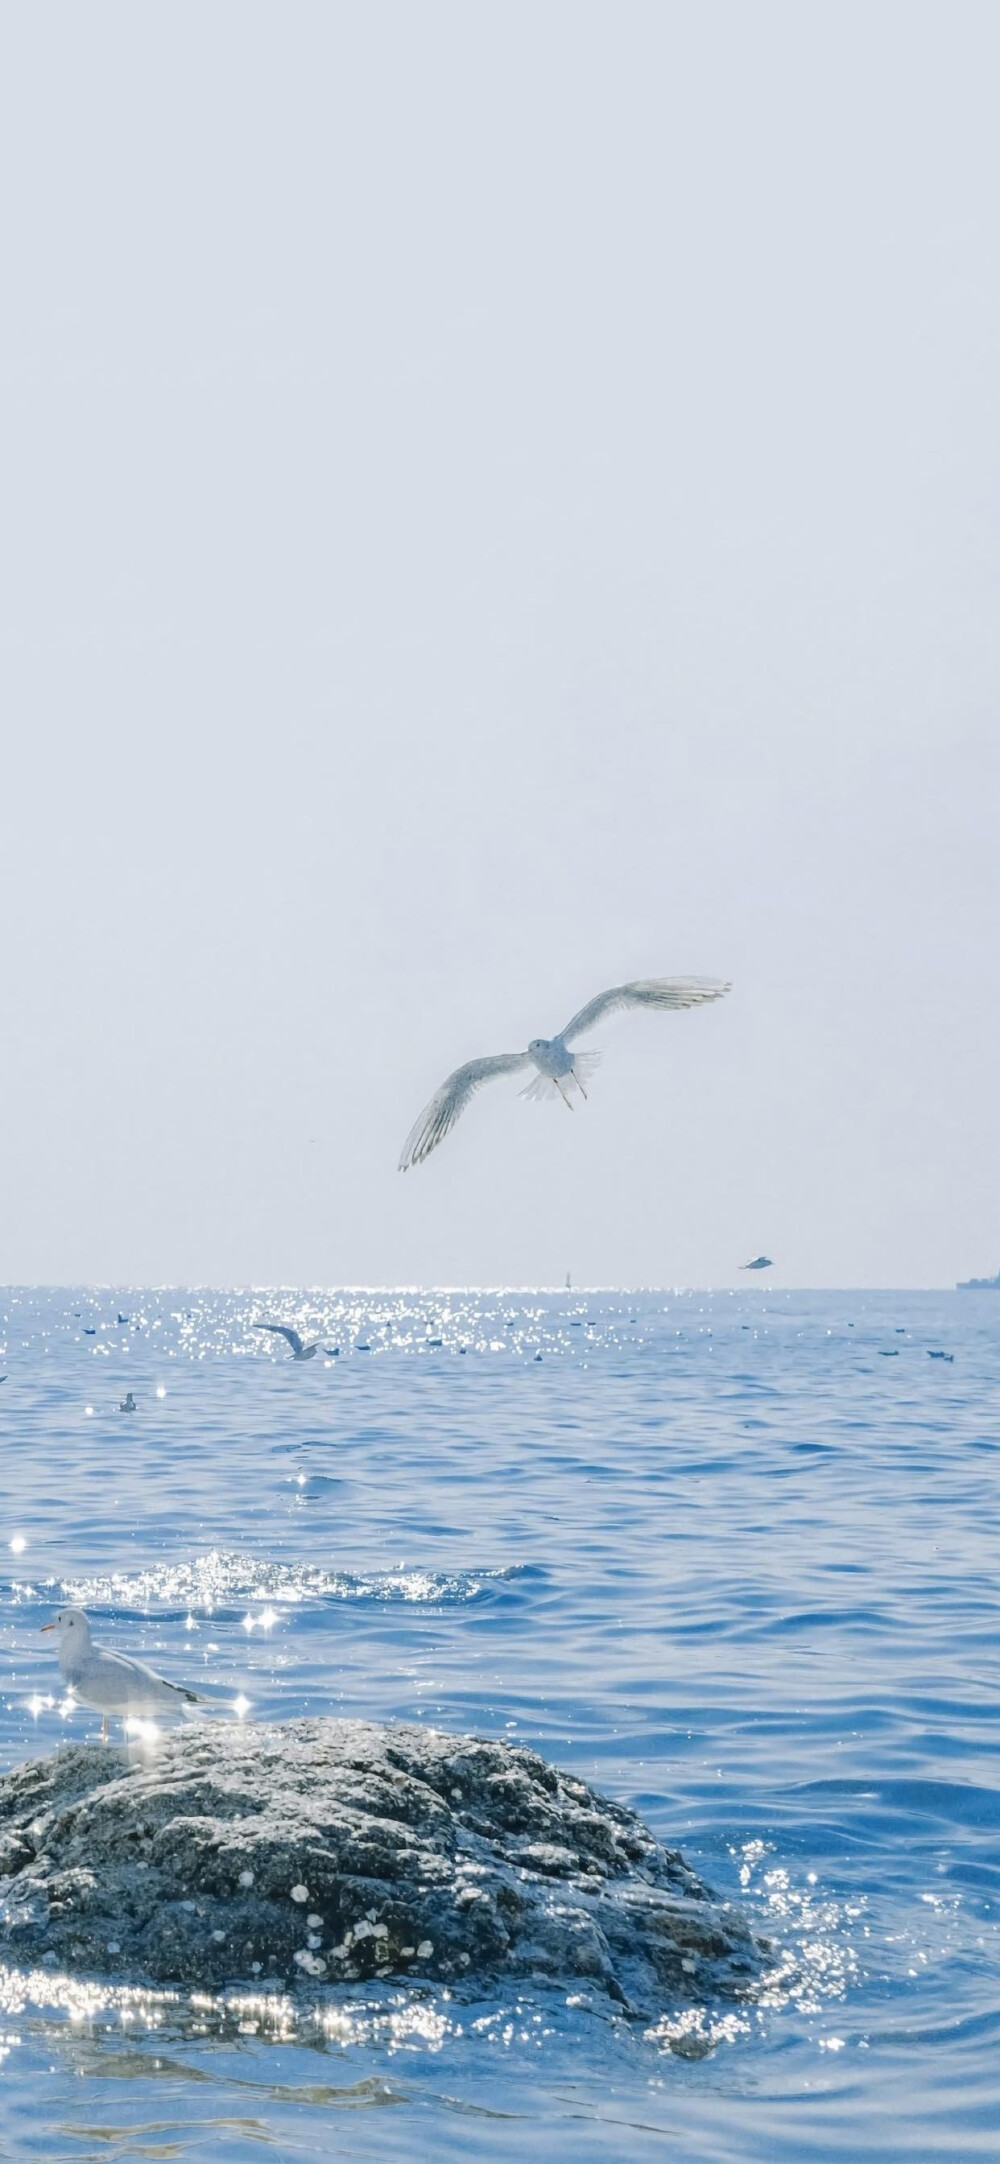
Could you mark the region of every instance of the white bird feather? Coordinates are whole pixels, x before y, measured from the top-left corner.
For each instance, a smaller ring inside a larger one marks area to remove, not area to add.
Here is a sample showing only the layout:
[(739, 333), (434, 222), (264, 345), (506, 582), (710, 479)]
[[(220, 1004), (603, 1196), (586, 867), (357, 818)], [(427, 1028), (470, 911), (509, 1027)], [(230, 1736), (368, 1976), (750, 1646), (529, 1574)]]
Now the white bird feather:
[(585, 1033), (608, 1014), (625, 1006), (673, 1010), (700, 1005), (720, 998), (731, 988), (727, 982), (693, 977), (637, 980), (609, 989), (589, 1001), (554, 1039), (533, 1039), (525, 1052), (474, 1059), (457, 1068), (444, 1082), (414, 1124), (404, 1144), (398, 1167), (403, 1171), (424, 1161), (447, 1135), (483, 1082), (533, 1066), (536, 1071), (522, 1095), (535, 1098), (558, 1094), (572, 1108), (563, 1084), (573, 1084), (586, 1096), (585, 1081), (600, 1055), (590, 1052), (574, 1052), (570, 1040)]
[(729, 983), (687, 976), (683, 978), (636, 980), (610, 989), (597, 995), (575, 1014), (559, 1035), (567, 1045), (572, 1038), (583, 1034), (614, 1011), (629, 1007), (643, 1007), (661, 1010), (678, 1010), (696, 1006), (717, 1000), (731, 989)]
[(298, 1332), (290, 1326), (259, 1321), (252, 1324), (253, 1329), (266, 1331), (284, 1337), (297, 1361), (307, 1360), (315, 1356), (318, 1350), (318, 1342), (306, 1344)]
[(123, 1719), (146, 1718), (167, 1712), (185, 1713), (189, 1707), (203, 1702), (201, 1695), (188, 1687), (168, 1682), (143, 1662), (95, 1644), (88, 1618), (84, 1610), (71, 1607), (58, 1611), (52, 1623), (42, 1626), (43, 1631), (59, 1632), (59, 1664), (62, 1675), (76, 1698), (104, 1715), (105, 1732), (109, 1715)]
[(532, 1065), (531, 1056), (526, 1052), (521, 1054), (496, 1055), (469, 1061), (455, 1070), (439, 1088), (414, 1125), (404, 1144), (399, 1166), (400, 1171), (421, 1162), (437, 1147), (457, 1121), (475, 1091), (487, 1080), (520, 1071)]

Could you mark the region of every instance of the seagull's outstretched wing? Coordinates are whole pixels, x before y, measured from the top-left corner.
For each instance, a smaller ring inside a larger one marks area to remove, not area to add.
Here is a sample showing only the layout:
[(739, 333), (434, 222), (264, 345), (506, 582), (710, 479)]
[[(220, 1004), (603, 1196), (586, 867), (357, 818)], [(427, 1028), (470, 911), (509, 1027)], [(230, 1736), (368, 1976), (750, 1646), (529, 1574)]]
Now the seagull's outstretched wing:
[(263, 1322), (256, 1322), (251, 1326), (256, 1329), (263, 1330), (282, 1335), (286, 1340), (294, 1353), (300, 1353), (303, 1349), (303, 1341), (298, 1332), (289, 1326)]
[(485, 1082), (496, 1077), (520, 1071), (532, 1064), (527, 1053), (487, 1057), (471, 1061), (454, 1071), (440, 1088), (417, 1120), (404, 1144), (399, 1163), (401, 1172), (421, 1162), (437, 1147), (457, 1121), (472, 1095)]
[(668, 1010), (692, 1007), (720, 998), (731, 989), (729, 984), (717, 980), (690, 977), (639, 980), (609, 989), (591, 1000), (576, 1014), (560, 1034), (565, 1043), (582, 1034), (615, 1010), (626, 1007), (640, 1007)]

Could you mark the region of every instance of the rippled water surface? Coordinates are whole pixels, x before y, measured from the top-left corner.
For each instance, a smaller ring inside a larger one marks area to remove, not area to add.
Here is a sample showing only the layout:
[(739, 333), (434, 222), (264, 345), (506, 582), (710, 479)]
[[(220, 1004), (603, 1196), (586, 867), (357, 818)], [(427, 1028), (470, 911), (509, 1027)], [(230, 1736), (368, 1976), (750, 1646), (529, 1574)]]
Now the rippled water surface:
[[(758, 2160), (982, 2159), (1000, 2150), (1000, 1824), (996, 1658), (1000, 1559), (998, 1295), (785, 1295), (756, 1288), (742, 1295), (280, 1293), (7, 1291), (1, 1304), (3, 1766), (92, 1731), (91, 1716), (68, 1707), (41, 1623), (65, 1595), (88, 1606), (103, 1638), (262, 1716), (349, 1712), (519, 1738), (630, 1803), (718, 1889), (742, 1900), (785, 1958), (789, 1981), (746, 2015), (694, 2007), (651, 2034), (542, 1990), (472, 2001), (432, 1989), (356, 1989), (286, 1998), (145, 1994), (0, 1969), (0, 2156), (63, 2159), (440, 2158)], [(308, 1364), (249, 1326), (263, 1312), (320, 1339)]]

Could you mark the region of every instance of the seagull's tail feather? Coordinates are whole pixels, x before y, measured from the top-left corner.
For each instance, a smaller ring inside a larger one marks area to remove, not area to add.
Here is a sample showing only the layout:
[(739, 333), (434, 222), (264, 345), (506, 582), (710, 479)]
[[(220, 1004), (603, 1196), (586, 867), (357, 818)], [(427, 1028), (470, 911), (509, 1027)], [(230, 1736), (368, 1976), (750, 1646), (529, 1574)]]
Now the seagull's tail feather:
[(200, 1693), (184, 1691), (179, 1711), (185, 1721), (196, 1721), (213, 1717), (224, 1710), (216, 1699)]
[(208, 1705), (211, 1701), (203, 1694), (183, 1686), (173, 1686), (182, 1702), (181, 1709), (186, 1718), (195, 1717), (193, 1709)]
[(521, 1097), (534, 1101), (541, 1101), (557, 1097), (561, 1094), (555, 1081), (539, 1071), (519, 1093)]
[(519, 1094), (523, 1097), (535, 1101), (542, 1101), (562, 1096), (565, 1102), (565, 1084), (571, 1083), (582, 1089), (589, 1078), (601, 1062), (603, 1054), (596, 1050), (573, 1052), (571, 1071), (559, 1078), (562, 1085), (543, 1073), (538, 1072)]

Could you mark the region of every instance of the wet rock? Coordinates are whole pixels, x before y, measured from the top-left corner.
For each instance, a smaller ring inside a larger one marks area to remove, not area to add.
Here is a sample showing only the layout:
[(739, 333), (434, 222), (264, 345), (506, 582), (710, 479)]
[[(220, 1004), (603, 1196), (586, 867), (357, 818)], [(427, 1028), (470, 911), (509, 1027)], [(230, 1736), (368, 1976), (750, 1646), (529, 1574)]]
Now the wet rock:
[(571, 1989), (583, 1979), (626, 2010), (648, 2018), (679, 2000), (747, 1996), (763, 1966), (764, 1951), (735, 1907), (715, 1901), (675, 1851), (662, 1848), (636, 1816), (521, 1746), (361, 1721), (307, 1719), (264, 1725), (201, 1722), (163, 1737), (154, 1757), (129, 1764), (122, 1753), (91, 1745), (65, 1747), (0, 1779), (0, 1929), (9, 1958), (119, 1978), (214, 1988), (230, 1982), (321, 1983), (411, 1977), (477, 1985), (504, 1978), (535, 1979)]

